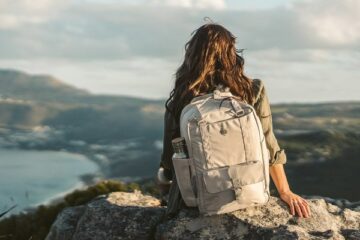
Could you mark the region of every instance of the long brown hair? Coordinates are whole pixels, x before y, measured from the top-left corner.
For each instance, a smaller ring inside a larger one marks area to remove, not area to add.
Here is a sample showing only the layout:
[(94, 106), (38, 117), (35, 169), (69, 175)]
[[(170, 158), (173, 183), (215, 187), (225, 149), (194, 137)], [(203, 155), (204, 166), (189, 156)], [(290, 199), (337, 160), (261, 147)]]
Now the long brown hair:
[(235, 46), (235, 38), (232, 33), (219, 24), (213, 23), (207, 23), (195, 30), (195, 34), (185, 45), (185, 54), (184, 61), (175, 73), (175, 86), (165, 104), (166, 109), (172, 114), (178, 124), (182, 108), (191, 101), (193, 97), (211, 92), (219, 83), (229, 87), (231, 92), (245, 101), (250, 103), (253, 96), (251, 79), (244, 75), (243, 69), (244, 65), (244, 58), (237, 53), (238, 51)]

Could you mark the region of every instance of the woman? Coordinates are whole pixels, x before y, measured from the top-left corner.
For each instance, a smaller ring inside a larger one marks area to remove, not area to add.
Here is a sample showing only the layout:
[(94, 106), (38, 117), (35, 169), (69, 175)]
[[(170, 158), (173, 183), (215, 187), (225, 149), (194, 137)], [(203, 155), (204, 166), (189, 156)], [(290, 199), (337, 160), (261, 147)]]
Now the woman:
[(171, 142), (172, 139), (180, 136), (179, 120), (181, 111), (184, 106), (190, 102), (193, 97), (211, 92), (219, 84), (227, 86), (233, 94), (239, 96), (245, 101), (253, 105), (260, 119), (268, 148), (271, 156), (269, 164), (270, 168), (270, 175), (276, 187), (281, 199), (288, 204), (291, 215), (297, 214), (300, 217), (310, 217), (310, 209), (306, 200), (291, 191), (289, 187), (283, 166), (286, 162), (286, 156), (284, 150), (280, 148), (273, 132), (272, 119), (270, 107), (268, 99), (263, 82), (257, 79), (251, 79), (244, 74), (244, 59), (238, 55), (235, 45), (235, 38), (229, 31), (219, 24), (209, 23), (198, 28), (193, 36), (185, 45), (185, 56), (184, 61), (177, 71), (175, 77), (175, 86), (165, 104), (166, 109), (164, 119), (164, 125), (163, 152), (161, 158), (160, 167), (164, 167), (164, 172), (168, 179), (172, 179), (172, 183), (170, 188), (167, 212), (168, 217), (176, 214), (181, 207), (186, 207), (181, 197), (176, 180), (171, 158), (173, 153)]

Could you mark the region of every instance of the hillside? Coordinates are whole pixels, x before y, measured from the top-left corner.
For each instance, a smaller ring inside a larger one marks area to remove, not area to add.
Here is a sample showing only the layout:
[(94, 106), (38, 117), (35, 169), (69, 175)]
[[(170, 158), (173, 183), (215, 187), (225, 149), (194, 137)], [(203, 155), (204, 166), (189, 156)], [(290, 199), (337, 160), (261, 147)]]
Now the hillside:
[[(154, 176), (160, 162), (163, 132), (163, 118), (165, 99), (160, 101), (123, 96), (97, 95), (68, 85), (50, 76), (34, 76), (22, 72), (9, 70), (0, 70), (0, 92), (2, 96), (0, 100), (0, 144), (4, 147), (10, 147), (28, 149), (46, 149), (59, 150), (63, 149), (84, 154), (98, 163), (108, 178), (135, 179)], [(355, 183), (360, 181), (360, 164), (358, 160), (360, 145), (360, 102), (334, 102), (314, 104), (271, 104), (275, 133), (281, 147), (285, 148), (288, 160), (286, 170), (291, 185), (295, 191), (304, 194), (320, 195), (337, 198), (344, 198), (354, 201), (360, 200), (360, 194)]]
[(73, 99), (80, 96), (85, 96), (89, 94), (87, 91), (80, 89), (74, 87), (66, 84), (51, 76), (47, 75), (30, 75), (23, 72), (12, 70), (0, 70), (0, 96), (3, 98), (11, 97), (12, 98), (27, 100), (43, 100), (64, 101), (69, 98)]
[[(88, 92), (63, 83), (53, 77), (45, 75), (30, 75), (19, 71), (11, 70), (0, 70), (0, 126), (29, 129), (38, 125), (46, 125), (57, 128), (73, 129), (68, 132), (68, 138), (93, 142), (100, 139), (106, 139), (111, 140), (142, 136), (151, 134), (150, 125), (159, 131), (161, 123), (153, 125), (153, 123), (149, 124), (147, 118), (154, 118), (156, 124), (162, 118), (158, 113), (162, 112), (160, 101), (155, 101), (125, 96), (97, 95)], [(135, 125), (137, 125), (136, 132), (125, 131)]]
[(8, 69), (0, 69), (0, 99), (9, 98), (34, 101), (39, 102), (71, 103), (75, 103), (107, 105), (117, 104), (121, 103), (125, 105), (129, 103), (134, 104), (154, 102), (159, 102), (157, 101), (152, 101), (148, 99), (144, 99), (126, 96), (111, 95), (93, 94), (90, 93), (86, 90), (77, 88), (61, 81), (50, 75), (32, 75), (21, 71)]

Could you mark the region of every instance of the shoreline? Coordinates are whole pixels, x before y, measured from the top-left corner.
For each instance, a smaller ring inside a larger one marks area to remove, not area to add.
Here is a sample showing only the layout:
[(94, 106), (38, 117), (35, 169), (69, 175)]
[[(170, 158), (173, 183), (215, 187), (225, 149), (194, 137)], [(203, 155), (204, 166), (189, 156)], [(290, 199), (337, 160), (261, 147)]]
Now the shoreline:
[[(64, 190), (58, 192), (35, 203), (26, 206), (22, 206), (19, 210), (16, 202), (12, 205), (17, 205), (17, 206), (0, 219), (2, 220), (13, 215), (20, 215), (18, 214), (33, 212), (41, 206), (46, 206), (53, 205), (59, 203), (64, 200), (65, 196), (77, 190), (81, 190), (92, 185), (101, 180), (104, 179), (103, 166), (89, 156), (91, 154), (86, 154), (79, 152), (75, 152), (69, 151), (65, 149), (58, 150), (48, 149), (32, 149), (16, 148), (12, 148), (0, 147), (0, 150), (11, 151), (39, 151), (37, 152), (50, 151), (56, 153), (65, 153), (70, 154), (75, 156), (78, 161), (87, 161), (92, 163), (96, 165), (96, 169), (94, 172), (90, 172), (77, 175), (77, 179), (73, 181), (75, 182), (70, 187)], [(79, 155), (82, 158), (78, 158)], [(4, 211), (7, 209), (5, 207)]]
[[(77, 190), (83, 190), (92, 185), (92, 183), (86, 182), (81, 179), (81, 174), (79, 177), (79, 182), (76, 182), (72, 187), (68, 189), (58, 193), (50, 197), (45, 199), (39, 203), (35, 203), (26, 207), (22, 209), (17, 212), (11, 213), (11, 211), (2, 218), (4, 219), (13, 215), (18, 215), (24, 213), (30, 213), (34, 212), (41, 206), (50, 206), (55, 205), (64, 201), (65, 196)], [(98, 179), (99, 182), (102, 179)]]
[(63, 200), (64, 200), (64, 197), (70, 193), (71, 193), (76, 190), (81, 190), (87, 187), (88, 185), (80, 179), (80, 181), (76, 183), (70, 188), (61, 192), (58, 193), (44, 200), (39, 203), (34, 204), (28, 207), (31, 208), (37, 208), (42, 205), (44, 205), (45, 206), (54, 204), (59, 203)]

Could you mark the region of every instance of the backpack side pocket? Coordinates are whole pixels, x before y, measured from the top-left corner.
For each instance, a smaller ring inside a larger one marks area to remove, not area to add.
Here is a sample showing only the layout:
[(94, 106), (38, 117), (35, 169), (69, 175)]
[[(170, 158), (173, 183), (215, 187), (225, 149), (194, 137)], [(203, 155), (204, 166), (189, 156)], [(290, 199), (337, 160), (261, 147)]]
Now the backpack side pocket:
[(197, 203), (195, 194), (191, 178), (190, 165), (191, 158), (173, 158), (172, 160), (178, 185), (183, 199), (186, 205), (190, 207), (194, 207), (197, 206)]

